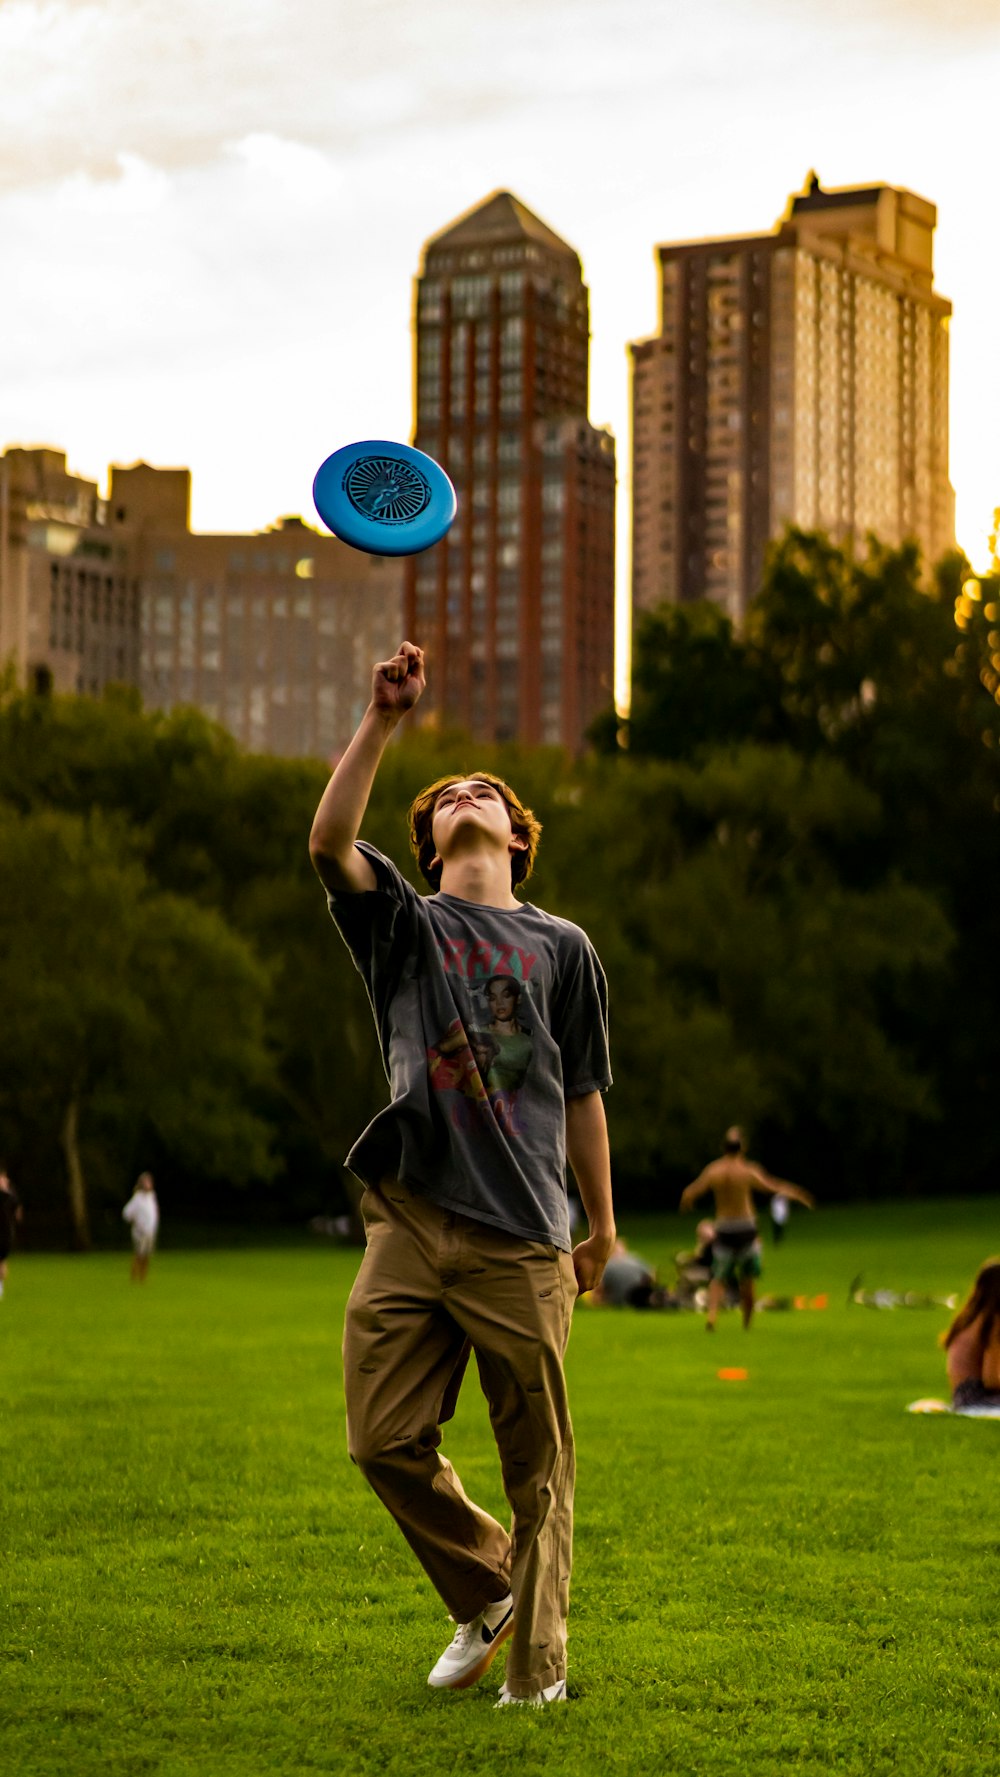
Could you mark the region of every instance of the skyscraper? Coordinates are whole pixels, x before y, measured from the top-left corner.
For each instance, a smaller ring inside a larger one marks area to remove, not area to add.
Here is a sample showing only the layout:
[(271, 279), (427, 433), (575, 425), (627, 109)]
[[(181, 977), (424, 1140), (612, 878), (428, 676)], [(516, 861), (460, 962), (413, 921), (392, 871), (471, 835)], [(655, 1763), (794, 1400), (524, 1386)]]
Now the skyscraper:
[(632, 345), (632, 588), (634, 609), (708, 597), (738, 619), (757, 590), (765, 545), (788, 524), (825, 531), (838, 542), (862, 541), (869, 531), (891, 545), (913, 537), (931, 562), (954, 542), (954, 501), (948, 477), (948, 329), (951, 305), (933, 290), (934, 205), (909, 192), (885, 185), (825, 191), (812, 174), (803, 193), (790, 199), (784, 216), (769, 234), (664, 245), (657, 249), (661, 281), (659, 334)]
[(416, 284), (416, 445), (446, 466), (458, 492), (459, 514), (446, 540), (407, 564), (405, 603), (407, 633), (427, 649), (431, 670), (421, 718), (460, 725), (481, 738), (581, 745), (589, 721), (613, 696), (615, 455), (612, 435), (589, 425), (587, 416), (589, 343), (588, 296), (577, 254), (513, 195), (498, 191), (426, 244)]

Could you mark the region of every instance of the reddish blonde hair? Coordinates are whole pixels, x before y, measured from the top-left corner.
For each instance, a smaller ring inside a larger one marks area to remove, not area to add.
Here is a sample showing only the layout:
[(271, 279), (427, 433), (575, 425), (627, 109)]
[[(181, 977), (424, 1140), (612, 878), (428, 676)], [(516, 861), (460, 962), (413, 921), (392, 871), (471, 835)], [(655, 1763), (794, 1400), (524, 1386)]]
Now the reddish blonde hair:
[(408, 814), (410, 846), (424, 877), (436, 892), (440, 886), (441, 866), (433, 867), (432, 861), (436, 855), (432, 834), (433, 817), (438, 797), (444, 790), (457, 783), (472, 780), (486, 782), (498, 791), (506, 805), (510, 816), (512, 832), (525, 839), (527, 848), (511, 852), (511, 885), (513, 889), (526, 881), (532, 871), (543, 826), (504, 780), (489, 771), (474, 771), (467, 773), (454, 773), (438, 779), (419, 793), (412, 803)]

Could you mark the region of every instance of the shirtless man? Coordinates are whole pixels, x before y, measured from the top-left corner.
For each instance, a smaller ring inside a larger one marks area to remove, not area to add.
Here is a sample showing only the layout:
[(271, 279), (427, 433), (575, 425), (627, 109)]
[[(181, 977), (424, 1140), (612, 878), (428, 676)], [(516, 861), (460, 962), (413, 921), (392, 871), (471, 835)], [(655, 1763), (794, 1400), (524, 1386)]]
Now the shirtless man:
[(700, 1197), (711, 1190), (715, 1203), (715, 1233), (706, 1328), (712, 1332), (729, 1282), (738, 1284), (744, 1328), (749, 1331), (754, 1309), (754, 1281), (761, 1273), (760, 1247), (753, 1198), (754, 1190), (791, 1198), (811, 1209), (815, 1201), (807, 1191), (788, 1182), (773, 1179), (745, 1157), (741, 1130), (734, 1125), (726, 1132), (722, 1157), (709, 1164), (681, 1195), (680, 1211), (690, 1210)]

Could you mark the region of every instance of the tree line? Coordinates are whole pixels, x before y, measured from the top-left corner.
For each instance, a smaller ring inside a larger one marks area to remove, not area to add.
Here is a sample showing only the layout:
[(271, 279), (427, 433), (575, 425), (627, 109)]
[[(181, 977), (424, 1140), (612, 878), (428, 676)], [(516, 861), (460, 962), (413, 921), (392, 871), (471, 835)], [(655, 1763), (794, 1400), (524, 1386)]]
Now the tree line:
[[(609, 973), (615, 1084), (607, 1102), (620, 1203), (665, 1208), (737, 1120), (769, 1167), (833, 1197), (996, 1189), (999, 1043), (991, 988), (1000, 825), (1000, 572), (978, 578), (954, 555), (924, 584), (916, 551), (871, 545), (857, 559), (820, 536), (790, 532), (770, 550), (760, 591), (740, 631), (713, 605), (660, 608), (638, 624), (631, 718), (600, 717), (585, 758), (402, 728), (380, 771), (364, 832), (417, 882), (403, 816), (415, 791), (443, 770), (489, 768), (508, 778), (545, 824), (530, 900), (586, 926)], [(18, 1183), (36, 1231), (83, 1246), (107, 1235), (139, 1169), (151, 1167), (176, 1218), (295, 1222), (348, 1207), (342, 1155), (387, 1094), (364, 989), (332, 925), (305, 849), (326, 766), (247, 753), (196, 711), (148, 712), (124, 689), (95, 700), (23, 694), (8, 682), (0, 702), (0, 1156)]]

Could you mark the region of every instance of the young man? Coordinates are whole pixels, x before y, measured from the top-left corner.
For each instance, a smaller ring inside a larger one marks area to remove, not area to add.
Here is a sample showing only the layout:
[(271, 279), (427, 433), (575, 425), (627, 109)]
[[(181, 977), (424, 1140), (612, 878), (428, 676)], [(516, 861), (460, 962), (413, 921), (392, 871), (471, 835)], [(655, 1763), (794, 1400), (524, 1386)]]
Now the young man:
[[(374, 667), (371, 702), (320, 803), (309, 851), (328, 893), (331, 912), (367, 984), (392, 1098), (356, 1143), (346, 1162), (363, 1182), (367, 1248), (348, 1307), (344, 1345), (349, 1452), (394, 1518), (459, 1627), (428, 1679), (435, 1688), (465, 1689), (485, 1673), (502, 1641), (511, 1641), (500, 1703), (540, 1705), (564, 1699), (575, 1455), (562, 1363), (577, 1291), (596, 1287), (615, 1240), (603, 1092), (609, 1085), (604, 977), (593, 949), (580, 929), (518, 900), (513, 891), (529, 875), (541, 827), (505, 784), (485, 772), (443, 779), (418, 796), (411, 810), (411, 843), (433, 894), (419, 896), (382, 854), (356, 840), (380, 759), (393, 729), (425, 688), (422, 650), (405, 641), (393, 658)], [(439, 1453), (442, 1423), (451, 1417), (470, 1350), (487, 1400), (514, 1522), (511, 1534), (467, 1497), (453, 1468)], [(568, 1157), (589, 1222), (589, 1236), (571, 1251), (565, 1177)], [(489, 1065), (504, 1049), (508, 1063), (498, 1084)]]
[(695, 1180), (685, 1188), (680, 1200), (681, 1212), (689, 1210), (707, 1191), (713, 1191), (715, 1204), (715, 1233), (712, 1245), (712, 1269), (706, 1326), (712, 1332), (729, 1283), (739, 1288), (744, 1330), (750, 1330), (754, 1308), (754, 1280), (761, 1275), (760, 1243), (753, 1200), (754, 1190), (790, 1198), (812, 1209), (815, 1200), (801, 1188), (786, 1181), (775, 1181), (745, 1157), (742, 1132), (736, 1125), (726, 1132), (722, 1157), (709, 1164)]

